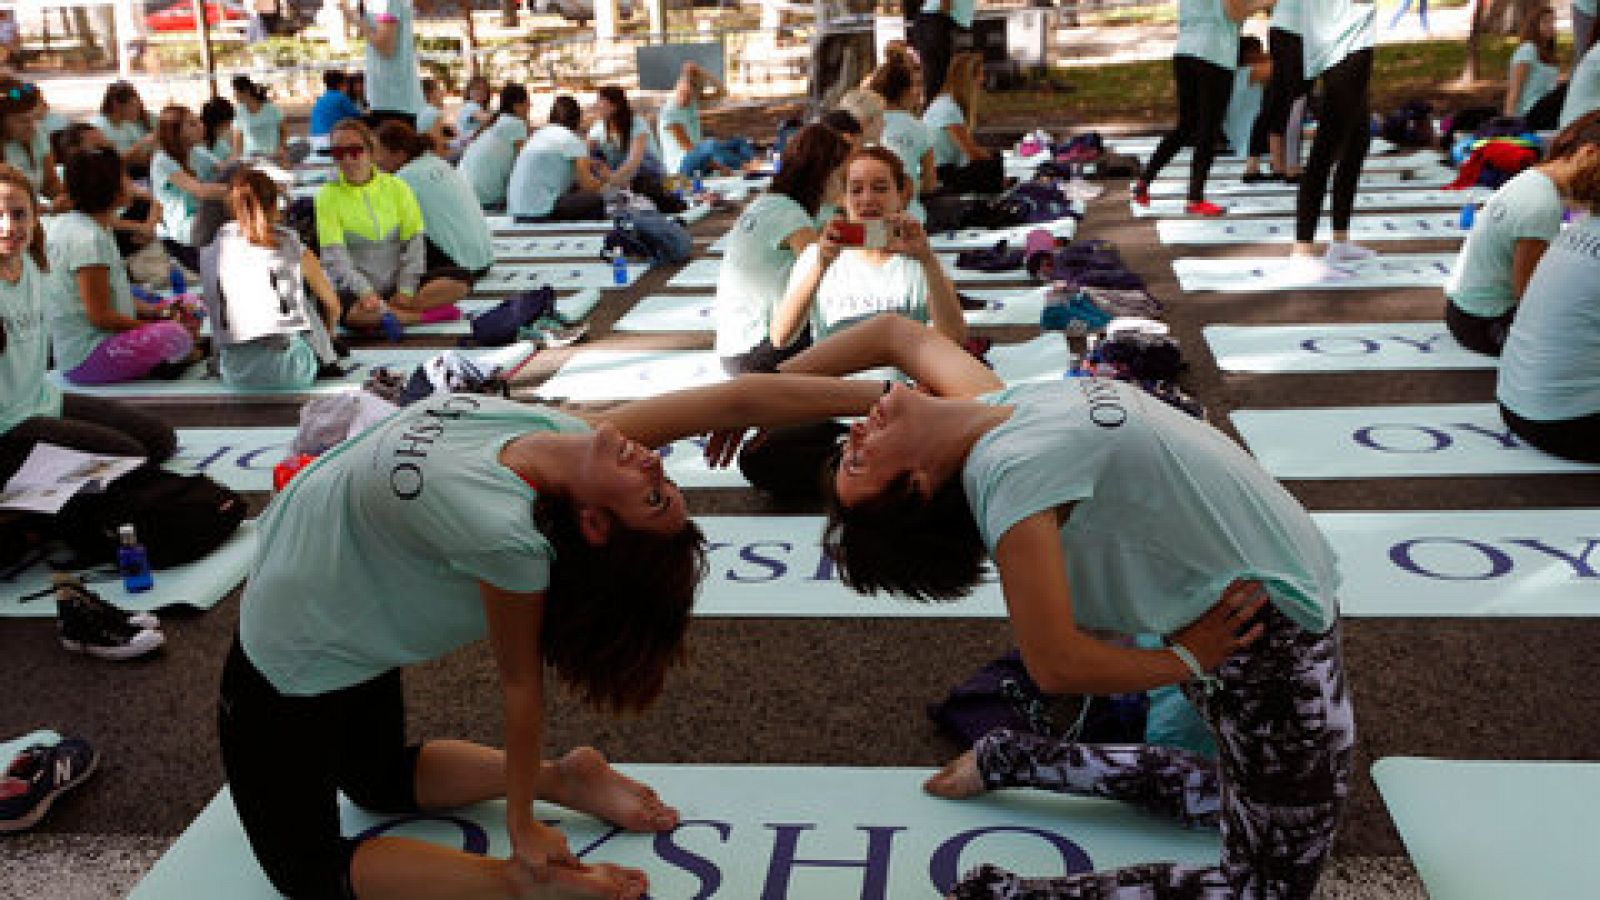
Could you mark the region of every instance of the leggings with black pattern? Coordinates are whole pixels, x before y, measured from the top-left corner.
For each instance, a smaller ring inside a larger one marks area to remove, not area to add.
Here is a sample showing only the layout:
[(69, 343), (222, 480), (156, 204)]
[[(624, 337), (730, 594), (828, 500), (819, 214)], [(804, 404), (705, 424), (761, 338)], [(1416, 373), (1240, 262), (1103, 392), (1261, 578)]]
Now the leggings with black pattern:
[(1025, 787), (1116, 799), (1191, 826), (1220, 828), (1224, 855), (1215, 867), (1156, 862), (1109, 871), (1026, 879), (987, 864), (973, 871), (954, 889), (957, 900), (1144, 900), (1155, 897), (1189, 900), (1303, 900), (1312, 894), (1332, 844), (1348, 790), (1355, 733), (1351, 700), (1343, 669), (1338, 624), (1322, 634), (1309, 633), (1274, 609), (1264, 615), (1266, 633), (1255, 645), (1231, 658), (1218, 670), (1219, 685), (1209, 696), (1192, 683), (1183, 687), (1215, 735), (1219, 753), (1216, 762), (1176, 748), (1145, 745), (1085, 745), (1003, 730), (988, 734), (975, 745), (978, 767), (987, 788)]

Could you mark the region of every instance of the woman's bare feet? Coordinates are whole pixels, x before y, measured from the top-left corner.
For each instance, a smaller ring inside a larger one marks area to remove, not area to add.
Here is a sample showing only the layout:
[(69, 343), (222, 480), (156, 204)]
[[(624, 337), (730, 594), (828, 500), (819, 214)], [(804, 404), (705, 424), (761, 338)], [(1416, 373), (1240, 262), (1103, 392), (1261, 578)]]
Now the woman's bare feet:
[(545, 799), (576, 811), (583, 812), (634, 832), (660, 832), (676, 827), (679, 812), (663, 803), (653, 789), (618, 772), (599, 751), (591, 747), (577, 747), (556, 762), (561, 784), (555, 794)]
[(978, 768), (974, 751), (969, 750), (950, 762), (940, 771), (926, 781), (924, 785), (925, 791), (936, 796), (952, 799), (962, 799), (985, 793), (987, 789)]
[(637, 900), (643, 896), (648, 888), (647, 878), (642, 872), (609, 864), (587, 864), (576, 867), (561, 866), (552, 868), (548, 879), (536, 882), (526, 870), (519, 870), (512, 876), (516, 885), (516, 895), (527, 900)]

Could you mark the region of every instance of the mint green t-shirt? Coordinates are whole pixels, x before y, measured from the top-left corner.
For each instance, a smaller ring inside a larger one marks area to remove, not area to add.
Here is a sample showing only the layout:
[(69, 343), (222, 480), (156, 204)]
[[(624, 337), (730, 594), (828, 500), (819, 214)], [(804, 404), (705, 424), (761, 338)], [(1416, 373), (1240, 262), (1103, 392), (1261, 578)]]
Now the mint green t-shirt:
[[(192, 245), (191, 233), (199, 202), (196, 197), (172, 181), (173, 176), (181, 170), (178, 163), (164, 151), (158, 151), (152, 157), (149, 176), (151, 191), (162, 206), (162, 216), (158, 226), (158, 235), (185, 245)], [(207, 182), (215, 176), (218, 163), (215, 158), (202, 147), (196, 146), (190, 150), (189, 167), (194, 178)]]
[(716, 353), (721, 356), (735, 356), (749, 351), (769, 335), (772, 312), (784, 295), (796, 258), (787, 241), (797, 230), (814, 229), (815, 224), (800, 204), (786, 194), (767, 192), (756, 198), (745, 210), (732, 229), (719, 272), (716, 295)]
[(40, 129), (35, 127), (31, 135), (28, 148), (24, 148), (19, 142), (9, 141), (5, 143), (3, 157), (5, 162), (19, 169), (26, 177), (36, 192), (42, 190), (45, 161), (50, 152), (48, 136)]
[(283, 121), (283, 113), (274, 103), (264, 101), (257, 112), (253, 113), (241, 103), (237, 106), (234, 128), (242, 137), (242, 154), (248, 156), (270, 156), (279, 150), (280, 129)]
[(414, 12), (411, 0), (372, 0), (367, 7), (367, 14), (373, 27), (384, 21), (393, 20), (398, 26), (393, 55), (386, 58), (376, 48), (372, 42), (368, 42), (365, 53), (366, 92), (370, 109), (377, 111), (392, 111), (416, 114), (427, 105), (422, 89), (415, 55)]
[(90, 118), (89, 123), (104, 134), (121, 155), (125, 155), (141, 140), (149, 133), (149, 129), (134, 121), (113, 123), (103, 114), (97, 114)]
[(928, 127), (919, 119), (908, 112), (900, 110), (886, 110), (881, 143), (893, 152), (901, 161), (910, 182), (910, 197), (906, 205), (906, 212), (921, 222), (926, 221), (926, 214), (920, 200), (923, 156), (933, 147), (933, 140)]
[[(976, 0), (951, 0), (949, 16), (960, 28), (970, 28), (974, 19)], [(940, 13), (941, 0), (925, 0), (919, 10), (925, 13)]]
[(431, 131), (443, 116), (443, 111), (438, 106), (427, 105), (416, 113), (415, 130), (420, 134), (425, 134)]
[(1303, 0), (1279, 0), (1273, 6), (1269, 19), (1269, 27), (1284, 30), (1298, 35), (1301, 27), (1301, 21), (1303, 14)]
[(459, 171), (436, 155), (424, 153), (394, 173), (410, 187), (422, 212), (425, 235), (461, 267), (471, 270), (487, 268), (494, 260), (492, 239), (489, 227), (473, 188)]
[(704, 140), (697, 102), (692, 102), (686, 106), (679, 106), (670, 99), (659, 110), (657, 128), (665, 171), (670, 174), (678, 173), (687, 149), (681, 146), (668, 130), (668, 126), (674, 124), (683, 126), (689, 139), (689, 150)]
[(1234, 156), (1248, 156), (1250, 135), (1260, 111), (1264, 97), (1264, 89), (1262, 84), (1252, 82), (1252, 71), (1248, 66), (1234, 70), (1233, 85), (1223, 125), (1223, 134)]
[(1445, 293), (1457, 308), (1476, 316), (1489, 318), (1503, 315), (1517, 305), (1512, 279), (1515, 248), (1518, 240), (1533, 239), (1549, 243), (1561, 232), (1563, 205), (1558, 189), (1549, 178), (1532, 167), (1513, 177), (1497, 190), (1476, 217), (1445, 286)]
[(1226, 435), (1123, 382), (1085, 378), (1014, 386), (980, 398), (987, 403), (1014, 408), (1011, 417), (976, 441), (963, 466), (962, 485), (983, 539), (991, 552), (1011, 527), (1030, 515), (1073, 504), (1060, 533), (1075, 620), (1080, 626), (1128, 634), (1173, 634), (1214, 606), (1229, 583), (1238, 578), (1260, 579), (1278, 609), (1308, 632), (1323, 633), (1334, 623), (1339, 578), (1333, 551), (1302, 506)]
[[(857, 322), (883, 312), (893, 312), (916, 321), (927, 323), (931, 320), (928, 305), (928, 278), (919, 261), (896, 253), (880, 266), (872, 262), (857, 248), (845, 248), (825, 272), (814, 293), (810, 319), (813, 341), (819, 341)], [(820, 263), (817, 244), (812, 244), (798, 259), (790, 275), (791, 284)]]
[(1178, 31), (1173, 53), (1200, 59), (1230, 71), (1237, 67), (1240, 24), (1229, 19), (1224, 13), (1221, 0), (1178, 0)]
[(24, 255), (21, 276), (15, 284), (0, 280), (0, 327), (4, 328), (6, 342), (4, 352), (0, 354), (0, 435), (8, 432), (20, 422), (32, 416), (59, 416), (61, 409), (61, 393), (45, 376), (49, 358), (49, 335), (46, 324), (44, 294), (46, 289), (45, 278), (37, 269), (31, 257)]
[(566, 127), (552, 123), (539, 128), (527, 141), (517, 158), (509, 180), (506, 204), (507, 212), (513, 215), (546, 216), (552, 211), (558, 199), (572, 187), (576, 180), (574, 161), (587, 157), (587, 148), (582, 139)]
[(1600, 414), (1600, 221), (1590, 219), (1566, 229), (1549, 247), (1528, 284), (1500, 357), (1496, 395), (1501, 404), (1526, 419), (1543, 422), (1562, 421)]
[(627, 160), (633, 141), (642, 135), (646, 138), (646, 158), (654, 157), (659, 163), (661, 155), (655, 136), (644, 118), (636, 113), (632, 120), (630, 136), (626, 144), (620, 145), (611, 138), (604, 121), (595, 121), (587, 134), (587, 138), (600, 152), (608, 166), (614, 169), (620, 168)]
[(280, 390), (295, 390), (308, 388), (315, 382), (319, 366), (315, 351), (301, 335), (270, 335), (250, 341), (223, 345), (218, 350), (220, 375), (224, 384), (233, 387)]
[(46, 247), (51, 270), (48, 279), (47, 310), (57, 369), (67, 373), (79, 366), (102, 340), (114, 334), (94, 327), (88, 320), (86, 308), (78, 290), (77, 270), (93, 266), (105, 266), (108, 271), (111, 309), (130, 318), (137, 316), (124, 261), (110, 232), (82, 212), (72, 211), (48, 221), (46, 228)]
[(959, 105), (950, 94), (939, 94), (923, 113), (922, 122), (930, 139), (936, 167), (945, 165), (964, 166), (971, 162), (946, 128), (953, 126), (965, 127), (968, 123)]
[(1525, 116), (1531, 108), (1556, 87), (1559, 76), (1559, 68), (1555, 65), (1547, 64), (1541, 61), (1537, 46), (1531, 42), (1524, 41), (1516, 50), (1510, 60), (1509, 69), (1514, 70), (1517, 65), (1524, 64), (1529, 68), (1518, 101), (1516, 115)]
[(1354, 53), (1374, 47), (1375, 5), (1369, 0), (1305, 0), (1299, 30), (1303, 43), (1304, 76), (1313, 80)]
[(1568, 82), (1568, 87), (1559, 119), (1559, 127), (1563, 129), (1582, 116), (1600, 107), (1600, 54), (1586, 53), (1574, 67)]
[(315, 695), (353, 685), (395, 668), (437, 657), (486, 635), (479, 581), (512, 592), (535, 592), (547, 589), (555, 553), (533, 523), (534, 490), (498, 458), (511, 439), (530, 432), (583, 432), (589, 427), (580, 420), (550, 408), (477, 395), (440, 395), (417, 402), (327, 452), (294, 479), (261, 518), (258, 554), (241, 603), (240, 636), (248, 657), (278, 690), (289, 695)]
[(484, 206), (499, 206), (505, 202), (508, 182), (517, 156), (517, 144), (529, 138), (527, 122), (518, 116), (500, 115), (493, 124), (482, 131), (467, 146), (459, 162), (459, 168), (472, 187), (480, 204)]

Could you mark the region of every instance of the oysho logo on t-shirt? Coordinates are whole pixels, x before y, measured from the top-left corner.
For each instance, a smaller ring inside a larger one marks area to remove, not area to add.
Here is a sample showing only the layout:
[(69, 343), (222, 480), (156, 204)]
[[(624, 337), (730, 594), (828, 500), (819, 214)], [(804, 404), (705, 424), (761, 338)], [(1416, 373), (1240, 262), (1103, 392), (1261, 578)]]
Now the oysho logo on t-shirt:
[(1085, 398), (1088, 415), (1091, 422), (1102, 428), (1117, 428), (1126, 423), (1129, 417), (1129, 411), (1114, 382), (1095, 378), (1077, 379), (1079, 387)]
[(395, 440), (389, 476), (390, 489), (396, 497), (405, 500), (412, 500), (422, 495), (426, 480), (423, 465), (434, 445), (445, 432), (445, 422), (460, 419), (463, 414), (481, 408), (480, 402), (472, 396), (450, 395), (435, 404), (431, 404), (409, 422)]

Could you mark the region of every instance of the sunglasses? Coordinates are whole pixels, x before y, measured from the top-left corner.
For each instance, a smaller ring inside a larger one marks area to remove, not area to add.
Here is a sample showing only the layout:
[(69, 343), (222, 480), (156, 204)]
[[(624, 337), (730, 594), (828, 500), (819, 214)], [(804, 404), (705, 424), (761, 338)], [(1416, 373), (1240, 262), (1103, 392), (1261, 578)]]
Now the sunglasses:
[(345, 146), (333, 146), (328, 149), (329, 156), (336, 160), (347, 159), (355, 159), (360, 157), (366, 152), (366, 148), (362, 145), (347, 145)]

